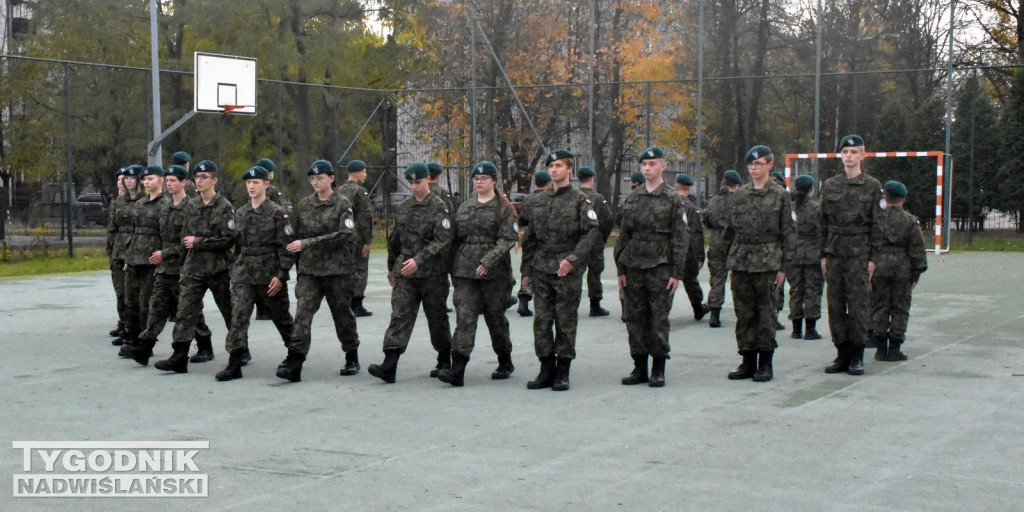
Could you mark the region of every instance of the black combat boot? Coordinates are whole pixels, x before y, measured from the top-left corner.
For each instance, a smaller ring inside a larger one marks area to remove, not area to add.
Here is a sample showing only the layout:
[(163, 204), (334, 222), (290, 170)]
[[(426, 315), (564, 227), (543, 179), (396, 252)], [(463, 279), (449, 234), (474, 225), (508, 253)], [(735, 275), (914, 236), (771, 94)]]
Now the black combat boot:
[(527, 386), (528, 389), (539, 389), (551, 387), (553, 383), (555, 371), (555, 355), (540, 357), (541, 367), (538, 375), (534, 380), (528, 381)]
[(821, 339), (821, 335), (816, 331), (816, 325), (817, 319), (805, 319), (805, 323), (806, 327), (804, 334), (804, 340), (816, 340)]
[(876, 350), (874, 357), (875, 361), (889, 361), (888, 356), (889, 345), (890, 343), (888, 333), (877, 333), (870, 337)]
[(712, 309), (706, 304), (701, 303), (693, 303), (692, 306), (695, 320), (698, 321), (702, 320)]
[(803, 319), (792, 319), (793, 330), (791, 336), (794, 339), (801, 339), (803, 336), (802, 328), (803, 326)]
[(248, 365), (250, 361), (251, 363), (252, 358), (250, 350), (247, 347), (243, 352), (240, 359), (242, 367)]
[(433, 378), (437, 377), (441, 370), (449, 369), (451, 366), (451, 360), (450, 351), (443, 351), (438, 353), (437, 360), (437, 365), (430, 371), (429, 376)]
[(444, 369), (438, 372), (437, 378), (441, 381), (456, 387), (462, 387), (464, 384), (464, 375), (466, 366), (470, 358), (465, 356), (455, 351), (451, 351), (451, 359), (452, 363), (450, 368)]
[(136, 335), (132, 334), (126, 334), (122, 339), (123, 343), (120, 347), (118, 354), (119, 358), (127, 358), (131, 357), (133, 350), (137, 343)]
[(728, 380), (740, 380), (752, 378), (756, 372), (757, 362), (757, 351), (741, 351), (740, 353), (743, 359), (741, 364), (733, 371), (728, 374)]
[(889, 344), (887, 356), (887, 361), (894, 362), (904, 361), (908, 359), (908, 356), (900, 350), (905, 338), (892, 336), (889, 339)]
[(136, 345), (133, 349), (130, 357), (142, 366), (147, 366), (150, 358), (153, 354), (152, 350), (156, 343), (156, 340), (139, 339)]
[(123, 332), (124, 328), (124, 326), (123, 322), (119, 321), (118, 320), (116, 328), (113, 330), (109, 331), (109, 335), (112, 337), (120, 337)]
[(652, 361), (650, 379), (648, 385), (651, 387), (665, 387), (665, 371), (666, 357), (660, 357), (652, 356)]
[(173, 342), (172, 345), (173, 352), (170, 358), (156, 362), (154, 365), (155, 368), (162, 371), (172, 371), (176, 373), (188, 373), (188, 353), (190, 346), (190, 342)]
[(285, 360), (279, 365), (276, 372), (276, 376), (291, 382), (300, 382), (302, 366), (305, 358), (301, 353), (289, 350)]
[(519, 301), (519, 299), (515, 295), (511, 295), (508, 300), (506, 304), (505, 310), (507, 310), (513, 306), (517, 305)]
[(533, 316), (533, 312), (529, 309), (529, 304), (531, 300), (531, 297), (527, 295), (521, 295), (519, 298), (519, 305), (517, 310), (518, 314), (522, 317), (528, 317)]
[(215, 358), (213, 351), (211, 338), (207, 337), (196, 337), (197, 347), (197, 352), (190, 359), (190, 363), (198, 363), (207, 362)]
[(773, 367), (772, 363), (773, 355), (773, 351), (759, 351), (757, 369), (752, 378), (756, 382), (766, 382), (773, 379)]
[(865, 348), (877, 348), (877, 345), (874, 331), (870, 328), (867, 333), (867, 340), (865, 343)]
[(718, 328), (722, 326), (721, 322), (720, 317), (721, 308), (712, 308), (710, 311), (709, 327)]
[(609, 316), (610, 312), (607, 310), (602, 308), (600, 304), (601, 299), (590, 299), (590, 311), (589, 316), (594, 317), (600, 317)]
[(221, 371), (216, 373), (215, 378), (218, 381), (227, 381), (237, 379), (241, 379), (243, 376), (241, 370), (242, 366), (241, 361), (241, 356), (244, 350), (245, 349), (239, 349), (229, 354), (229, 361), (226, 367)]
[(128, 336), (127, 331), (123, 328), (121, 328), (118, 333), (115, 339), (111, 340), (111, 344), (114, 346), (119, 346), (123, 345), (124, 341)]
[(840, 373), (848, 371), (850, 360), (850, 345), (839, 345), (841, 346), (836, 346), (837, 356), (833, 363), (825, 369), (825, 373)]
[(554, 378), (551, 385), (553, 391), (564, 391), (570, 388), (569, 376), (572, 359), (566, 358), (558, 358), (556, 362)]
[(502, 380), (510, 378), (515, 369), (512, 362), (510, 353), (498, 354), (498, 366), (494, 372), (492, 372), (491, 377), (494, 380)]
[(368, 367), (368, 371), (371, 375), (380, 379), (387, 383), (394, 383), (397, 370), (397, 365), (400, 355), (397, 350), (385, 350), (385, 359), (381, 365), (372, 364)]
[(634, 362), (634, 368), (629, 375), (621, 379), (621, 383), (624, 385), (635, 385), (649, 382), (648, 373), (648, 355), (644, 354), (640, 355), (636, 354), (632, 354), (632, 358)]
[(341, 368), (339, 372), (341, 376), (348, 376), (355, 375), (359, 372), (361, 368), (358, 357), (358, 350), (352, 350), (345, 353), (346, 360), (345, 365)]
[(364, 297), (354, 297), (352, 301), (351, 309), (356, 317), (367, 317), (372, 316), (372, 312), (364, 307), (363, 303)]
[(858, 346), (851, 346), (849, 353), (849, 363), (847, 373), (850, 375), (862, 375), (864, 372), (863, 356), (864, 350), (864, 346), (860, 345)]

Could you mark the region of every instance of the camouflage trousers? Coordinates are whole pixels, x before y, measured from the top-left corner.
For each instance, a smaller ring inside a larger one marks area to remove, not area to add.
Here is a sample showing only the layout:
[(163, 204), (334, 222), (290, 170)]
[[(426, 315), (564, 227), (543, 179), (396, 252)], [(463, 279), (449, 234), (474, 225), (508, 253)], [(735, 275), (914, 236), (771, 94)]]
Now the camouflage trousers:
[(208, 289), (211, 293), (229, 331), (231, 327), (231, 299), (229, 274), (226, 270), (215, 275), (201, 278), (182, 276), (179, 285), (179, 303), (172, 338), (175, 343), (189, 344), (196, 335), (199, 321), (202, 317), (203, 299)]
[(282, 288), (273, 296), (268, 296), (266, 283), (259, 285), (234, 283), (231, 288), (231, 308), (232, 314), (231, 327), (228, 332), (225, 343), (226, 349), (229, 354), (239, 350), (248, 349), (248, 331), (254, 306), (258, 301), (264, 306), (275, 326), (284, 344), (288, 345), (293, 329), (293, 321), (289, 309), (290, 305), (286, 283), (282, 283)]
[[(397, 276), (391, 297), (392, 312), (390, 322), (384, 336), (383, 351), (396, 350), (399, 354), (404, 353), (409, 343), (421, 303), (426, 317), (432, 346), (440, 354), (448, 354), (452, 349), (452, 336), (446, 306), (449, 290), (447, 273), (435, 276), (420, 278), (412, 278)], [(507, 302), (507, 295), (500, 300)]]
[[(532, 299), (533, 293), (531, 288), (529, 284), (523, 285), (522, 283), (522, 279), (520, 279), (520, 287), (517, 293), (517, 297), (521, 300), (525, 298)], [(521, 277), (526, 277), (525, 275)]]
[(129, 336), (136, 337), (145, 329), (149, 314), (149, 304), (154, 285), (156, 267), (152, 265), (129, 265), (125, 273), (125, 301), (126, 307), (124, 319), (125, 329)]
[(707, 298), (709, 307), (713, 309), (721, 309), (724, 305), (726, 285), (729, 275), (728, 267), (725, 259), (720, 260), (711, 258), (706, 260), (710, 276), (710, 287)]
[(603, 299), (603, 286), (601, 280), (601, 275), (605, 267), (604, 258), (604, 250), (603, 246), (593, 253), (587, 261), (586, 278), (589, 299), (598, 301)]
[(123, 323), (126, 316), (125, 291), (124, 287), (126, 278), (124, 267), (124, 260), (111, 260), (110, 266), (112, 283), (116, 297), (116, 307), (119, 321)]
[(362, 245), (357, 245), (355, 252), (355, 264), (356, 268), (353, 274), (352, 292), (353, 298), (364, 298), (368, 280), (368, 273), (369, 257), (362, 257)]
[(816, 320), (821, 317), (821, 301), (824, 282), (820, 262), (807, 265), (793, 265), (786, 277), (790, 285), (789, 298), (789, 319), (794, 321), (803, 319)]
[(535, 302), (535, 312), (533, 326), (535, 352), (539, 359), (553, 355), (559, 358), (575, 359), (576, 354), (575, 347), (578, 318), (578, 311), (582, 290), (582, 274), (577, 272), (561, 278), (554, 274), (538, 273), (530, 278), (530, 282)]
[[(145, 330), (139, 335), (139, 339), (156, 342), (158, 337), (162, 332), (170, 315), (175, 313), (178, 302), (180, 275), (157, 274), (154, 281), (153, 291), (150, 297), (148, 318)], [(200, 310), (196, 325), (195, 334), (195, 339), (211, 339), (211, 332), (207, 325), (200, 304)]]
[(630, 354), (640, 356), (650, 355), (659, 358), (668, 358), (670, 350), (669, 339), (669, 322), (668, 318), (672, 305), (673, 296), (667, 288), (672, 269), (667, 264), (648, 269), (625, 268), (626, 284), (624, 288), (625, 320)]
[(340, 275), (320, 276), (305, 274), (298, 274), (295, 291), (297, 305), (292, 332), (286, 344), (290, 352), (296, 352), (304, 355), (308, 354), (311, 343), (311, 325), (313, 317), (320, 307), (325, 298), (333, 319), (336, 335), (344, 352), (356, 351), (360, 345), (355, 316), (351, 309), (353, 294), (353, 277)]
[(492, 348), (496, 354), (510, 354), (512, 349), (509, 326), (505, 311), (512, 288), (506, 276), (493, 276), (493, 279), (473, 279), (453, 277), (454, 284), (453, 301), (456, 317), (456, 325), (451, 343), (452, 351), (469, 357), (474, 347), (478, 318), (482, 314), (489, 331)]
[(704, 298), (704, 293), (698, 278), (700, 267), (698, 260), (694, 257), (688, 257), (684, 264), (684, 272), (682, 277), (680, 283), (685, 291), (691, 305), (695, 311), (699, 310)]
[(774, 351), (778, 346), (776, 339), (776, 312), (773, 296), (777, 293), (774, 283), (777, 271), (763, 272), (754, 272), (732, 271), (731, 288), (736, 318), (735, 335), (739, 352), (756, 351)]
[(911, 304), (911, 291), (914, 283), (906, 279), (892, 278), (880, 278), (876, 276), (872, 280), (871, 302), (872, 312), (872, 328), (875, 333), (888, 333), (891, 340), (901, 342), (905, 340)]
[(834, 345), (838, 347), (862, 347), (866, 344), (870, 312), (870, 292), (868, 282), (868, 256), (843, 257), (831, 255), (827, 257), (828, 272), (825, 276), (827, 287), (826, 294), (828, 302), (829, 326)]

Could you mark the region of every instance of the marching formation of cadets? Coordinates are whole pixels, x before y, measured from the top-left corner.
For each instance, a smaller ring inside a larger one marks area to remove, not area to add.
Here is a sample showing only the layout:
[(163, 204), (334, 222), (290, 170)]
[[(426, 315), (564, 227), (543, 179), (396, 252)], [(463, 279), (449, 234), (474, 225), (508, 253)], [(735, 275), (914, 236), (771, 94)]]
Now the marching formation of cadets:
[[(414, 162), (403, 171), (413, 196), (396, 207), (395, 224), (387, 239), (387, 278), (392, 287), (390, 320), (383, 337), (383, 362), (367, 366), (368, 374), (394, 384), (421, 305), (437, 360), (429, 375), (453, 386), (461, 386), (474, 348), (479, 316), (483, 316), (498, 364), (490, 377), (509, 380), (515, 370), (507, 309), (518, 300), (520, 316), (533, 316), (534, 349), (541, 368), (528, 389), (569, 390), (585, 271), (592, 318), (610, 315), (601, 305), (605, 246), (615, 225), (619, 226), (613, 254), (632, 370), (621, 384), (663, 387), (670, 352), (668, 315), (681, 284), (697, 321), (710, 314), (709, 327), (721, 327), (726, 280), (730, 282), (735, 311), (735, 337), (741, 364), (727, 378), (771, 381), (786, 279), (793, 339), (820, 340), (821, 295), (826, 282), (829, 328), (837, 356), (824, 372), (863, 375), (865, 347), (876, 348), (876, 361), (902, 361), (912, 290), (928, 265), (919, 220), (902, 208), (908, 189), (896, 180), (881, 184), (861, 170), (865, 149), (862, 137), (848, 134), (839, 145), (844, 172), (823, 182), (817, 202), (813, 177), (798, 176), (790, 193), (781, 174), (771, 172), (774, 159), (770, 147), (756, 145), (744, 156), (751, 180), (744, 184), (739, 172), (725, 171), (719, 190), (702, 213), (689, 197), (693, 179), (681, 173), (672, 184), (665, 182), (666, 154), (660, 147), (650, 147), (638, 157), (642, 171), (632, 176), (632, 189), (615, 215), (593, 187), (597, 173), (587, 166), (576, 169), (573, 153), (556, 149), (535, 176), (537, 189), (516, 211), (499, 189), (499, 172), (491, 162), (476, 163), (470, 172), (474, 194), (459, 204), (437, 183), (443, 166)], [(192, 167), (188, 153), (176, 152), (170, 167), (132, 165), (118, 170), (119, 197), (111, 205), (107, 246), (119, 320), (113, 335), (120, 355), (147, 366), (167, 321), (174, 321), (170, 356), (153, 364), (159, 370), (187, 374), (189, 365), (215, 359), (211, 331), (203, 314), (203, 298), (209, 289), (226, 325), (227, 366), (215, 375), (218, 382), (243, 378), (242, 368), (251, 360), (247, 334), (254, 307), (258, 318), (272, 321), (286, 349), (276, 377), (298, 383), (312, 341), (311, 322), (325, 298), (345, 360), (339, 374), (352, 377), (361, 371), (357, 318), (373, 315), (363, 306), (374, 227), (363, 162), (354, 159), (344, 167), (347, 179), (340, 184), (331, 161), (315, 160), (306, 173), (313, 191), (289, 213), (272, 183), (275, 162), (263, 158), (243, 174), (248, 200), (236, 209), (217, 190), (220, 168), (207, 159)], [(510, 252), (518, 244), (523, 249), (518, 296)], [(711, 276), (707, 302), (697, 276), (706, 262)], [(295, 313), (292, 317), (288, 280), (295, 266)], [(454, 333), (449, 322), (447, 300), (451, 288), (455, 315)], [(570, 185), (574, 170), (581, 186)], [(705, 228), (711, 238), (705, 255)]]

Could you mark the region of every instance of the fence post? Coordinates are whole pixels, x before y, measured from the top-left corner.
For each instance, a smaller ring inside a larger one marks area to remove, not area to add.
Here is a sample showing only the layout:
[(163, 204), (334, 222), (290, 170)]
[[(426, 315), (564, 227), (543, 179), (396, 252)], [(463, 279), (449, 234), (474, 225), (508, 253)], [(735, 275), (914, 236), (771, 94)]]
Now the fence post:
[(68, 235), (68, 256), (74, 258), (73, 232), (74, 216), (73, 200), (72, 202), (73, 192), (72, 151), (71, 102), (70, 63), (65, 61), (64, 65), (65, 77), (64, 83), (65, 89), (65, 121), (66, 151), (67, 179), (65, 199), (65, 212), (67, 221)]

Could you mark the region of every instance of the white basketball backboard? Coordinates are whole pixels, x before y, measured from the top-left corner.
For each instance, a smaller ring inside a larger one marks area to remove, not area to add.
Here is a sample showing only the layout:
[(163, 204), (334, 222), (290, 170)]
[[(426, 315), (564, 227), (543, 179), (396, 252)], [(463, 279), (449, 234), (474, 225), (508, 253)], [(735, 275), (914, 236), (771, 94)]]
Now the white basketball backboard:
[(257, 62), (256, 58), (251, 58), (196, 52), (194, 56), (194, 110), (198, 112), (217, 112), (224, 113), (227, 106), (242, 107), (230, 109), (232, 113), (247, 114), (256, 114), (256, 104)]

